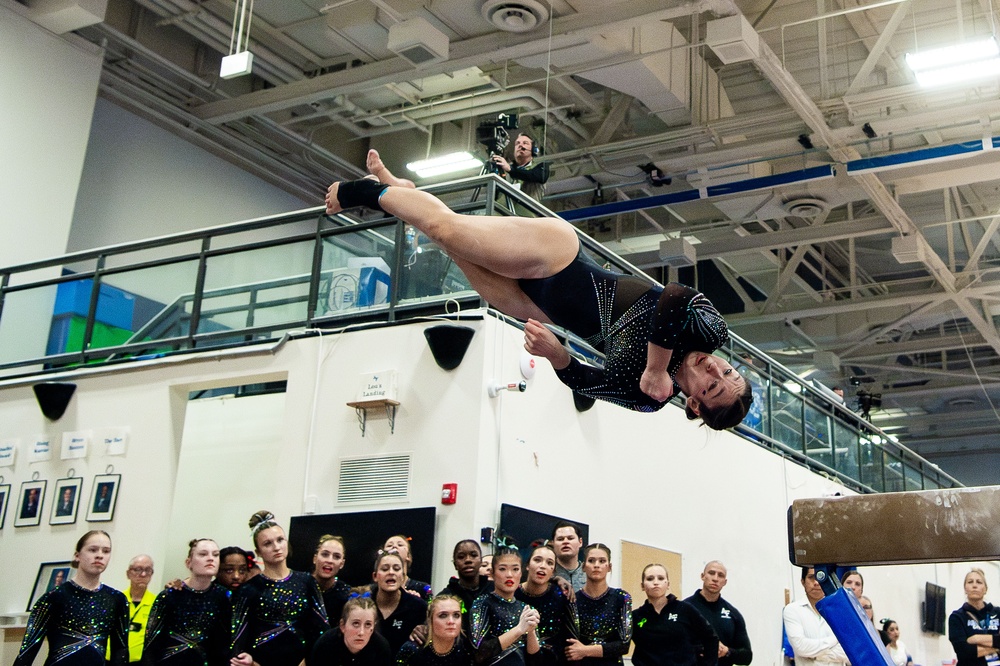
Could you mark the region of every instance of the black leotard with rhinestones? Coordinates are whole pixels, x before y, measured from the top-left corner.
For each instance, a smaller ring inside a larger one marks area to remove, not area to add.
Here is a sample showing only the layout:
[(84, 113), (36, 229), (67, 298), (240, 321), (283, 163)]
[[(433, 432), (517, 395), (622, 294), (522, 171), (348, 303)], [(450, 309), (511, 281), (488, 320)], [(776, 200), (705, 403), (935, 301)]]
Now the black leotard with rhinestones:
[(93, 591), (69, 581), (42, 596), (32, 608), (19, 654), (14, 661), (14, 666), (30, 666), (40, 648), (43, 639), (48, 637), (49, 649), (44, 666), (106, 666), (105, 656), (110, 653), (109, 666), (125, 666), (128, 661), (127, 630), (129, 617), (127, 600), (124, 594), (103, 584)]
[(203, 590), (196, 590), (185, 585), (179, 589), (169, 588), (159, 593), (152, 606), (147, 624), (145, 641), (142, 656), (144, 666), (227, 666), (230, 658), (229, 648), (231, 613), (230, 593), (220, 585), (213, 584)]
[(274, 580), (260, 574), (243, 584), (235, 595), (232, 626), (232, 651), (235, 655), (247, 651), (260, 666), (297, 666), (311, 651), (316, 640), (330, 628), (318, 584), (310, 574), (293, 571), (284, 579)]
[(685, 355), (692, 351), (713, 352), (728, 340), (728, 328), (721, 315), (704, 295), (689, 287), (674, 282), (662, 287), (635, 276), (614, 273), (596, 264), (581, 248), (575, 260), (560, 272), (547, 278), (518, 280), (521, 290), (556, 324), (574, 333), (605, 355), (605, 367), (601, 369), (581, 364), (575, 359), (556, 374), (562, 382), (582, 394), (638, 411), (649, 412), (658, 410), (665, 405), (642, 392), (638, 384), (645, 368), (648, 342), (673, 351), (668, 368), (669, 376), (674, 377)]

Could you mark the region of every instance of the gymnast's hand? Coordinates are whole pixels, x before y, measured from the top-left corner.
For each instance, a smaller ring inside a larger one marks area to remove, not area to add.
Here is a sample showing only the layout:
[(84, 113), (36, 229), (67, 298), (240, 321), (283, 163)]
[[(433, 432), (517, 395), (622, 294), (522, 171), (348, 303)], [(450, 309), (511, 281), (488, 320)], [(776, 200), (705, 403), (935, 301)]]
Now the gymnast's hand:
[(643, 373), (640, 380), (640, 389), (647, 395), (660, 402), (664, 402), (670, 398), (673, 394), (673, 380), (665, 370), (653, 370), (647, 367)]
[(249, 654), (244, 652), (230, 659), (231, 666), (250, 666), (254, 663), (252, 658)]
[(570, 362), (569, 354), (552, 331), (536, 320), (528, 319), (525, 325), (525, 343), (524, 347), (530, 354), (546, 358), (556, 370), (560, 370), (568, 366)]

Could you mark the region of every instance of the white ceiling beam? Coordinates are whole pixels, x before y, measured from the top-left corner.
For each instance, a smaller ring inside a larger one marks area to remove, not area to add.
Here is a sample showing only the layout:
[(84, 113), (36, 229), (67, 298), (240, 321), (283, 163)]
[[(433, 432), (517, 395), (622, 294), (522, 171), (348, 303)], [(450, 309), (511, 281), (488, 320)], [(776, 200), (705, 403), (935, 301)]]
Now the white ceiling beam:
[(883, 29), (874, 45), (870, 49), (868, 56), (844, 95), (851, 95), (856, 93), (866, 86), (868, 78), (884, 54), (900, 23), (910, 8), (911, 3), (907, 1), (898, 5), (892, 16)]

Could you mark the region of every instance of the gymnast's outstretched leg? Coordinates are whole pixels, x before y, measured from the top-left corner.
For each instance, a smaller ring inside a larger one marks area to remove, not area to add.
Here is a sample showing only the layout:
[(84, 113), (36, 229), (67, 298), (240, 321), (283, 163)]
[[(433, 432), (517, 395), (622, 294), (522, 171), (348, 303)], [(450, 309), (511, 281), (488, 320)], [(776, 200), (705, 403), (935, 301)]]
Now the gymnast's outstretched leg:
[(326, 197), (327, 212), (332, 214), (357, 205), (379, 208), (411, 224), (434, 241), (450, 256), (507, 278), (545, 278), (557, 273), (573, 261), (579, 249), (579, 242), (575, 229), (565, 221), (553, 218), (534, 218), (463, 215), (454, 212), (436, 197), (418, 190), (366, 180), (331, 184)]

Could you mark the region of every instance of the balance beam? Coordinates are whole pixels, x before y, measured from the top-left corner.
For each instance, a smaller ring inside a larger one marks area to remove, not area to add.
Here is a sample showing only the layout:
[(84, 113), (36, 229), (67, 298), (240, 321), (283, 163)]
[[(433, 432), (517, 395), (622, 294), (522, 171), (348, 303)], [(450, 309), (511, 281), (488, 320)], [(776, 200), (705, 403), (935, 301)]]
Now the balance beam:
[(789, 560), (798, 567), (831, 564), (857, 566), (994, 560), (1000, 557), (1000, 486), (977, 487), (794, 500), (788, 511)]

